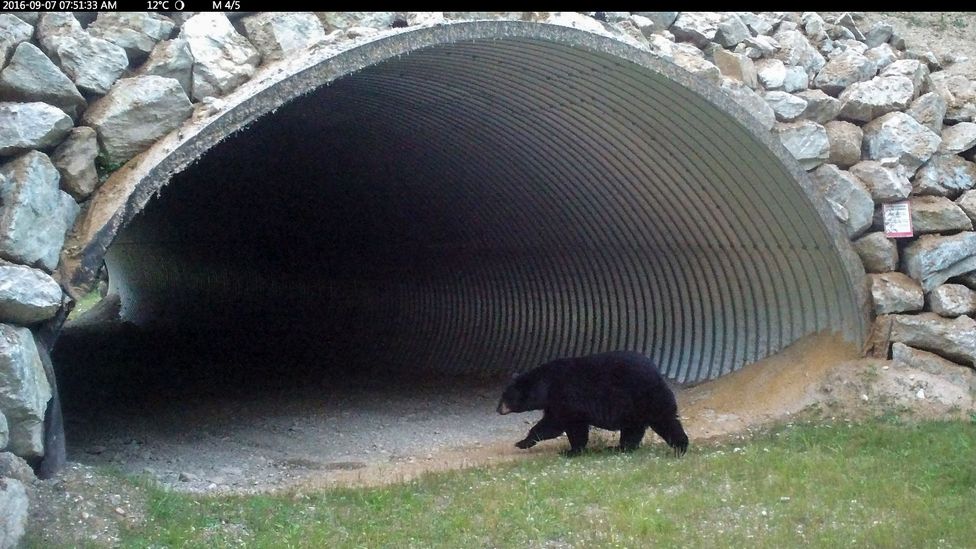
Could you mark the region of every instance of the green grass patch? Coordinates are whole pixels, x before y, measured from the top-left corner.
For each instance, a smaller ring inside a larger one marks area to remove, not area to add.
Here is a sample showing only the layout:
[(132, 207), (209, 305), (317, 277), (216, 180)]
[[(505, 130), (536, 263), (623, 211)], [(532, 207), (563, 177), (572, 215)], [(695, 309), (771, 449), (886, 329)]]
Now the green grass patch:
[(68, 320), (72, 320), (79, 317), (92, 308), (104, 298), (97, 287), (78, 300), (74, 307), (68, 315)]
[(802, 425), (777, 428), (738, 445), (693, 445), (685, 457), (676, 460), (658, 443), (626, 455), (596, 450), (573, 460), (554, 454), (488, 468), (433, 474), (405, 484), (383, 488), (338, 489), (306, 495), (211, 497), (181, 495), (149, 486), (148, 520), (137, 530), (124, 531), (124, 547), (137, 547), (569, 547), (971, 547), (976, 533), (971, 507), (976, 498), (976, 423), (963, 421), (908, 424), (889, 418), (861, 424)]

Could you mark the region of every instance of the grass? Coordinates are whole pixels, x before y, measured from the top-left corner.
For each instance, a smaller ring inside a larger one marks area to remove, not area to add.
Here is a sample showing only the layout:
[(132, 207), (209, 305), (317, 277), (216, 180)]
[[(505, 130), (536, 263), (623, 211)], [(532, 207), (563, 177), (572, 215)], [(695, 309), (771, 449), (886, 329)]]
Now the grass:
[(79, 317), (96, 305), (103, 298), (98, 288), (97, 287), (79, 299), (75, 306), (69, 314), (68, 317), (69, 320), (74, 319)]
[(144, 484), (150, 495), (147, 521), (137, 529), (123, 531), (123, 547), (634, 547), (652, 545), (662, 547), (971, 547), (976, 533), (970, 510), (976, 497), (976, 422), (931, 422), (907, 425), (894, 415), (861, 424), (802, 425), (778, 428), (741, 445), (694, 446), (684, 458), (674, 459), (657, 443), (628, 455), (595, 450), (573, 460), (552, 454), (497, 467), (433, 474), (403, 485), (274, 496), (211, 497), (182, 495)]

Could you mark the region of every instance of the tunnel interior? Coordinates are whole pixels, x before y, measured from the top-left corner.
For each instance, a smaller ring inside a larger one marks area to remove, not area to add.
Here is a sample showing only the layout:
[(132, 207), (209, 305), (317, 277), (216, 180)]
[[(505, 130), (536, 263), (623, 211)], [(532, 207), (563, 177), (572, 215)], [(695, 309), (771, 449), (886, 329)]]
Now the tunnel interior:
[(385, 372), (509, 373), (555, 358), (613, 349), (638, 350), (652, 357), (669, 379), (684, 383), (718, 377), (775, 352), (807, 334), (830, 329), (856, 341), (863, 330), (859, 301), (830, 228), (780, 150), (736, 114), (652, 67), (564, 43), (522, 37), (455, 41), (392, 57), (336, 79), (280, 107), (223, 140), (172, 180), (118, 233), (105, 255), (110, 293), (120, 297), (123, 327), (78, 338), (67, 325), (55, 354), (64, 376), (81, 376), (85, 362), (140, 363), (160, 379), (218, 367), (221, 384), (238, 375), (249, 384), (274, 383), (303, 373), (340, 375)]

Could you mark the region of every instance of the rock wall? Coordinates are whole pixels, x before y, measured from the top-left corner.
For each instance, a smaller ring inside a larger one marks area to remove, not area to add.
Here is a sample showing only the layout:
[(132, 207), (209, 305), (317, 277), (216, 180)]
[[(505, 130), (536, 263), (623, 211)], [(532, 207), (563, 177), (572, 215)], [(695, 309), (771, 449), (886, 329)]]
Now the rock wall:
[[(829, 20), (816, 13), (613, 12), (578, 13), (511, 12), (326, 12), (318, 13), (197, 14), (105, 13), (80, 19), (71, 13), (0, 13), (0, 411), (6, 427), (0, 446), (28, 459), (43, 455), (40, 432), (50, 392), (33, 339), (37, 329), (72, 302), (53, 275), (72, 226), (106, 177), (198, 112), (219, 108), (220, 98), (252, 78), (258, 69), (313, 48), (404, 27), (474, 19), (514, 19), (570, 26), (612, 37), (672, 63), (724, 90), (778, 137), (818, 185), (853, 242), (868, 274), (876, 312), (875, 352), (887, 356), (891, 342), (914, 346), (967, 366), (976, 367), (976, 232), (972, 229), (976, 216), (976, 60), (937, 57), (932, 52), (906, 50), (905, 41), (883, 22), (863, 29), (849, 13)], [(884, 237), (880, 205), (909, 199), (916, 238), (895, 240)], [(903, 349), (901, 357), (918, 356)]]

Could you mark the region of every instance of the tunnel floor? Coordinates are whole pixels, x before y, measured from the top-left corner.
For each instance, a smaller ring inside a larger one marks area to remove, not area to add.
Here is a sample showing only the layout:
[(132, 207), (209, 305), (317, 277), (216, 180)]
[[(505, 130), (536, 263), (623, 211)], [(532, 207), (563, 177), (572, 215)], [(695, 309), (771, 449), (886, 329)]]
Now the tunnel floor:
[[(130, 474), (147, 475), (166, 486), (179, 491), (253, 493), (312, 486), (377, 484), (407, 480), (424, 472), (495, 463), (532, 455), (556, 455), (569, 445), (564, 436), (524, 451), (513, 447), (542, 412), (498, 416), (494, 407), (507, 379), (428, 375), (347, 367), (341, 374), (294, 356), (275, 361), (257, 351), (273, 347), (269, 339), (239, 344), (236, 354), (212, 337), (153, 333), (124, 324), (107, 329), (65, 329), (56, 347), (54, 357), (64, 404), (69, 461), (86, 465), (109, 466)], [(817, 335), (803, 339), (778, 354), (722, 378), (690, 387), (675, 386), (682, 417), (694, 445), (709, 439), (743, 434), (757, 425), (790, 417), (811, 403), (830, 395), (822, 391), (823, 383), (840, 386), (860, 370), (847, 367), (857, 351), (833, 336)], [(592, 429), (590, 448), (600, 451), (616, 444), (616, 433)], [(643, 445), (664, 460), (670, 456), (664, 443), (649, 432)]]

